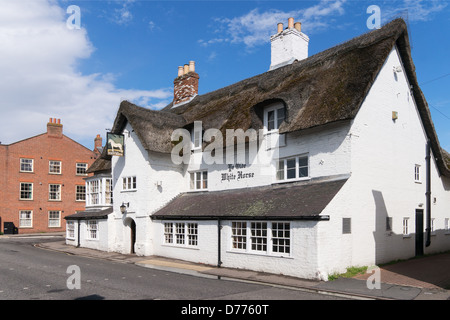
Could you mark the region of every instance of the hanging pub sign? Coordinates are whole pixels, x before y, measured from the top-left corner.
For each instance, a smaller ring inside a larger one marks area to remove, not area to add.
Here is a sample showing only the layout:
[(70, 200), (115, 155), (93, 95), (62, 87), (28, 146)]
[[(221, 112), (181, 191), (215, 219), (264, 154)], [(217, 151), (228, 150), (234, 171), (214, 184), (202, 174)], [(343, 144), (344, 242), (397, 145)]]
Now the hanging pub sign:
[(120, 134), (107, 133), (107, 155), (116, 156), (123, 156), (124, 154), (124, 135)]

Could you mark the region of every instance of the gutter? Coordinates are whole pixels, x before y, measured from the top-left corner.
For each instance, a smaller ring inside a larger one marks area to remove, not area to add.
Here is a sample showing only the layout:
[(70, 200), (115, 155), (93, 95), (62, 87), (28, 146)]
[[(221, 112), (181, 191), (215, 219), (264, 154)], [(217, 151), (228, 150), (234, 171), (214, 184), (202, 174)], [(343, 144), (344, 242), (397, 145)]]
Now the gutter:
[(219, 220), (255, 220), (260, 221), (264, 220), (281, 221), (296, 221), (300, 220), (307, 221), (329, 221), (330, 217), (327, 215), (300, 216), (220, 216), (222, 217), (214, 216), (203, 216), (181, 215), (150, 215), (151, 220)]

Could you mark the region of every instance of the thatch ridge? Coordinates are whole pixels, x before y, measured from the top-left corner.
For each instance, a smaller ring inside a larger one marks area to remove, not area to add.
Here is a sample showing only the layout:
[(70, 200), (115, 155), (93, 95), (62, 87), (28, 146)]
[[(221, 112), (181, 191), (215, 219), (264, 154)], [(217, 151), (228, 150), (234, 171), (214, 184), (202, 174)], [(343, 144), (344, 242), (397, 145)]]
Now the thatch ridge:
[(286, 108), (286, 120), (279, 128), (280, 133), (288, 133), (342, 121), (354, 119), (391, 50), (397, 45), (404, 64), (407, 76), (412, 86), (413, 94), (441, 173), (450, 177), (450, 169), (446, 166), (427, 103), (418, 85), (411, 53), (406, 23), (401, 19), (396, 19), (377, 30), (371, 31), (303, 60), (255, 76), (225, 87), (196, 97), (188, 103), (174, 108), (171, 103), (160, 111), (144, 109), (126, 101), (122, 102), (114, 124), (114, 131), (121, 132), (127, 120), (131, 123), (145, 148), (154, 152), (170, 153), (173, 147), (170, 137), (174, 129), (189, 126), (195, 121), (202, 121), (203, 129), (216, 128), (225, 133), (227, 129), (263, 129), (262, 113), (258, 108), (268, 101), (282, 101)]

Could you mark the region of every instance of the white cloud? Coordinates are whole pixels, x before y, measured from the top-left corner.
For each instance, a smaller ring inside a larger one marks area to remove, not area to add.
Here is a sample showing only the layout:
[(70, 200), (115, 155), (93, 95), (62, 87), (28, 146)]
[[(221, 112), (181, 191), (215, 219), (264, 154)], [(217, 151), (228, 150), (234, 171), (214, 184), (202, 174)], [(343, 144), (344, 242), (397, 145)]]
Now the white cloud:
[(127, 24), (133, 20), (133, 16), (129, 8), (130, 6), (135, 0), (127, 0), (121, 5), (123, 6), (119, 9), (115, 9), (114, 20), (114, 22), (121, 25), (123, 24)]
[(110, 128), (120, 102), (125, 99), (136, 102), (143, 106), (158, 108), (169, 102), (172, 93), (170, 88), (150, 91), (140, 90), (127, 90), (116, 88), (113, 81), (115, 76), (111, 74), (99, 74), (83, 75), (77, 69), (78, 60), (88, 58), (95, 49), (84, 28), (71, 30), (66, 27), (67, 15), (64, 8), (59, 7), (54, 0), (2, 0), (0, 15), (0, 88), (0, 111), (2, 115), (2, 129), (0, 133), (0, 141), (5, 144), (11, 143), (46, 131), (47, 118), (60, 118), (64, 126), (64, 133), (72, 138), (90, 142), (97, 133), (104, 134), (104, 128)]
[(396, 1), (393, 3), (389, 3), (384, 6), (380, 6), (382, 14), (385, 20), (391, 20), (393, 17), (400, 16), (412, 22), (424, 21), (428, 21), (432, 19), (435, 13), (441, 12), (448, 5), (448, 1), (442, 0), (405, 0), (401, 1)]
[(341, 15), (345, 12), (343, 6), (346, 0), (336, 0), (332, 1), (322, 0), (318, 4), (304, 9), (289, 11), (286, 12), (274, 9), (262, 12), (258, 9), (254, 9), (242, 16), (231, 18), (215, 18), (216, 26), (215, 32), (221, 35), (208, 40), (200, 39), (198, 42), (203, 46), (224, 42), (239, 43), (243, 43), (248, 48), (263, 44), (269, 41), (271, 35), (275, 34), (277, 22), (283, 22), (286, 26), (288, 17), (294, 17), (296, 21), (302, 21), (302, 28), (308, 30), (308, 35), (331, 26), (330, 23), (334, 16)]

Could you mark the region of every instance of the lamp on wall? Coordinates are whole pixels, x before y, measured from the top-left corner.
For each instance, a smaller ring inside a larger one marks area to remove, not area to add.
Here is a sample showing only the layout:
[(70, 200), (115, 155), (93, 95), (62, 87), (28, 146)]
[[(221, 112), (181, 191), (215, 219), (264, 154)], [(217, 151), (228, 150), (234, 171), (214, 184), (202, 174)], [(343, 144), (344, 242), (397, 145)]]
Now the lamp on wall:
[(128, 203), (124, 203), (124, 201), (120, 207), (120, 210), (122, 214), (124, 214), (129, 206), (129, 201)]

